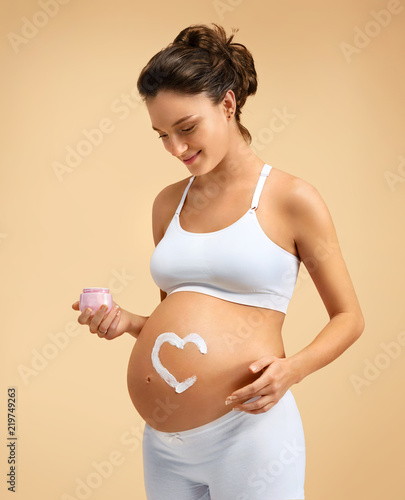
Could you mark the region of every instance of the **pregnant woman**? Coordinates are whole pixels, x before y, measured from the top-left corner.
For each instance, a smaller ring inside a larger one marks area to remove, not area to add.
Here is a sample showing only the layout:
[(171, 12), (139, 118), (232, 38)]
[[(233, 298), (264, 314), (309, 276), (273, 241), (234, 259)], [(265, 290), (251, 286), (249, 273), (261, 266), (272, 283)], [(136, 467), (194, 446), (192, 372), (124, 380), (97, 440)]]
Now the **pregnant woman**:
[[(105, 305), (95, 311), (88, 309), (80, 314), (78, 321), (100, 337), (111, 340), (127, 332), (136, 338), (128, 369), (128, 389), (134, 406), (146, 423), (143, 440), (145, 486), (148, 500), (304, 500), (305, 460), (305, 440), (300, 414), (290, 387), (337, 358), (361, 335), (365, 325), (361, 309), (341, 252), (331, 216), (318, 191), (307, 182), (263, 161), (250, 148), (251, 136), (240, 120), (241, 110), (248, 96), (257, 92), (257, 78), (252, 55), (244, 45), (233, 42), (234, 35), (228, 37), (223, 28), (214, 24), (212, 28), (204, 25), (194, 25), (182, 30), (172, 43), (152, 57), (139, 76), (138, 88), (148, 110), (152, 125), (166, 149), (188, 169), (190, 176), (163, 189), (155, 199), (152, 212), (153, 235), (156, 247), (151, 258), (151, 275), (160, 289), (161, 301), (149, 318), (126, 311), (117, 305), (107, 314)], [(331, 319), (309, 345), (293, 355), (286, 358), (282, 338), (282, 327), (301, 263), (306, 266)], [(159, 167), (152, 162), (148, 167), (158, 173)]]

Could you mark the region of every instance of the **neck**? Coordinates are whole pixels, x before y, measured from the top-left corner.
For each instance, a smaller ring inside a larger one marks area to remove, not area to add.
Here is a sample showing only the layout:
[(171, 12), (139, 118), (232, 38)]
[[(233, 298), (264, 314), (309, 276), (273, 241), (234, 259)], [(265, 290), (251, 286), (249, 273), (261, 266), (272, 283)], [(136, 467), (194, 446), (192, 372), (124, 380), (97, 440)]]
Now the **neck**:
[(237, 182), (243, 183), (252, 177), (255, 173), (260, 172), (265, 162), (260, 159), (253, 151), (243, 138), (239, 132), (233, 135), (229, 142), (228, 152), (218, 165), (213, 169), (205, 174), (198, 176), (198, 184), (201, 187), (219, 179), (223, 179), (222, 184), (228, 185)]

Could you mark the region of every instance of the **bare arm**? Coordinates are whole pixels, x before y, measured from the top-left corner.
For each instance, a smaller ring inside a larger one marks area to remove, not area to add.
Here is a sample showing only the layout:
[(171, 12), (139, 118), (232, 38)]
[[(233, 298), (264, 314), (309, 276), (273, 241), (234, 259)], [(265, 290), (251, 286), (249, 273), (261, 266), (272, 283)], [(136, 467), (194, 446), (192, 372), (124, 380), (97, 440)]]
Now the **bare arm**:
[[(152, 209), (152, 229), (155, 248), (162, 238), (165, 232), (164, 228), (165, 212), (164, 208), (167, 202), (167, 196), (169, 189), (167, 188), (158, 194), (154, 201)], [(137, 338), (144, 325), (149, 317), (144, 317), (129, 313), (131, 317), (128, 333)], [(160, 290), (160, 300), (163, 301), (167, 294), (162, 290)]]
[[(173, 216), (184, 189), (185, 182), (188, 182), (188, 178), (184, 180), (170, 185), (163, 189), (157, 196), (154, 201), (152, 211), (152, 227), (154, 243), (156, 247), (163, 237), (170, 221)], [(160, 289), (160, 298), (162, 302), (166, 298), (167, 293)]]
[(295, 234), (295, 241), (299, 254), (313, 281), (327, 310), (330, 320), (327, 324), (308, 346), (289, 358), (295, 378), (295, 383), (300, 382), (303, 378), (333, 361), (358, 339), (364, 329), (365, 324), (364, 319), (350, 276), (343, 258), (335, 229), (329, 210), (318, 192), (314, 187), (300, 179), (295, 179), (292, 200), (289, 211)]

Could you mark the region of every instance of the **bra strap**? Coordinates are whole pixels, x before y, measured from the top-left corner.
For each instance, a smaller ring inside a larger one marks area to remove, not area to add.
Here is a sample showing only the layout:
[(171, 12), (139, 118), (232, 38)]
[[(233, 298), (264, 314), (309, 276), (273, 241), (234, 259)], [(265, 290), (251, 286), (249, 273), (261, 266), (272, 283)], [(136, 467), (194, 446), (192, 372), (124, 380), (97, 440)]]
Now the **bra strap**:
[(251, 209), (255, 211), (258, 207), (260, 196), (265, 182), (270, 172), (272, 167), (270, 165), (266, 164), (265, 164), (262, 169), (253, 197), (252, 202)]
[(177, 215), (179, 215), (183, 206), (186, 197), (189, 189), (195, 177), (196, 176), (192, 176), (190, 179), (188, 184), (185, 189), (183, 193), (183, 195), (175, 213)]

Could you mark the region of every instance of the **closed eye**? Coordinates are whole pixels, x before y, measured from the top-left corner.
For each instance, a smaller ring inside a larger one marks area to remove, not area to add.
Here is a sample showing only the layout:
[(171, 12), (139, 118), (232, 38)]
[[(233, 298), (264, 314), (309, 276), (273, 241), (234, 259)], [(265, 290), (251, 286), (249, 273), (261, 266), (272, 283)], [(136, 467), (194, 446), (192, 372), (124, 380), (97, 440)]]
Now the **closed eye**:
[(188, 132), (192, 131), (195, 127), (195, 125), (191, 126), (191, 127), (187, 129), (183, 129), (182, 131), (184, 132)]
[[(190, 132), (194, 129), (196, 125), (192, 125), (192, 126), (186, 129), (182, 129), (181, 132), (186, 132), (186, 133)], [(167, 134), (163, 134), (158, 136), (159, 139), (164, 138), (168, 137), (167, 136)]]

